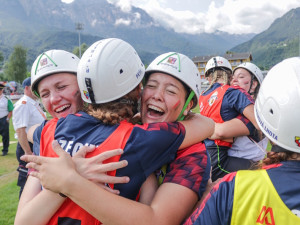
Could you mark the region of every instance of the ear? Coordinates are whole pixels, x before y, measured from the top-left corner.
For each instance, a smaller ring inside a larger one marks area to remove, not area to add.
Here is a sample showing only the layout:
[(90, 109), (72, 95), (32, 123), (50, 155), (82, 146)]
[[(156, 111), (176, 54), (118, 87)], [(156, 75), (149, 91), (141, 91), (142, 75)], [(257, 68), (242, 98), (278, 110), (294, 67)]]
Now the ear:
[(253, 80), (252, 87), (251, 85), (251, 90), (249, 90), (251, 94), (252, 93), (255, 91), (255, 90), (258, 84), (258, 81), (257, 80)]
[(188, 105), (186, 109), (184, 110), (183, 115), (186, 116), (187, 116), (188, 113), (192, 107), (194, 102), (192, 101), (194, 100), (191, 100)]
[(25, 86), (24, 91), (25, 94), (25, 91), (28, 92), (28, 86)]

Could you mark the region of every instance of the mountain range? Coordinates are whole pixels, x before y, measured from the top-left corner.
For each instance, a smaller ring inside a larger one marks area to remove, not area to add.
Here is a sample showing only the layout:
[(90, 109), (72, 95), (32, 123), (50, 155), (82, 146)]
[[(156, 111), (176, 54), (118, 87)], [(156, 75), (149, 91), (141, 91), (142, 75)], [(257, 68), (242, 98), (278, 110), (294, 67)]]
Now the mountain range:
[(281, 17), (277, 19), (272, 23), (268, 29), (261, 33), (256, 35), (252, 39), (233, 48), (229, 51), (238, 52), (251, 52), (253, 56), (253, 62), (263, 69), (268, 69), (284, 59), (289, 57), (300, 56), (300, 7), (291, 10)]
[[(260, 34), (234, 35), (218, 31), (212, 34), (205, 33), (197, 35), (183, 34), (177, 33), (170, 29), (166, 29), (155, 22), (146, 12), (139, 8), (132, 7), (131, 12), (124, 12), (119, 8), (105, 0), (75, 0), (70, 4), (63, 3), (59, 0), (0, 0), (0, 49), (4, 54), (5, 59), (7, 60), (15, 45), (19, 44), (27, 48), (27, 64), (30, 66), (38, 54), (46, 50), (55, 48), (71, 51), (78, 45), (78, 33), (75, 29), (75, 23), (79, 23), (83, 24), (83, 30), (80, 31), (81, 42), (90, 45), (94, 42), (103, 38), (114, 37), (120, 38), (132, 44), (138, 52), (145, 64), (147, 64), (159, 54), (170, 51), (177, 51), (192, 57), (201, 55), (222, 54), (229, 50), (239, 52), (251, 52), (253, 56), (254, 62), (259, 62), (260, 67), (267, 67), (273, 64), (268, 52), (272, 48), (268, 48), (265, 43), (272, 46), (290, 46), (290, 42), (295, 42), (295, 34), (299, 28), (299, 8), (291, 11), (285, 15), (294, 14), (288, 18), (283, 17), (278, 19), (271, 25), (269, 29)], [(292, 25), (296, 26), (290, 30), (296, 31), (288, 38), (289, 34), (286, 30), (291, 24), (289, 18), (295, 20)], [(281, 35), (282, 31), (285, 35)]]

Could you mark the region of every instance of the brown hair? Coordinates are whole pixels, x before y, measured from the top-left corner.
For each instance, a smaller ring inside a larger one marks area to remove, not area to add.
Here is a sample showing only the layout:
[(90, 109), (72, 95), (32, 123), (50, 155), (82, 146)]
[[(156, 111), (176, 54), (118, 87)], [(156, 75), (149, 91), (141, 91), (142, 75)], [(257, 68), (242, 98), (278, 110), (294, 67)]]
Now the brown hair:
[(272, 151), (267, 153), (267, 157), (264, 159), (262, 163), (263, 165), (264, 166), (272, 164), (280, 163), (282, 161), (292, 160), (296, 160), (299, 155), (298, 153), (292, 152), (272, 152)]
[(116, 124), (123, 120), (126, 120), (133, 123), (132, 118), (137, 112), (138, 104), (138, 99), (139, 95), (137, 93), (137, 88), (141, 88), (139, 86), (126, 95), (121, 98), (111, 102), (100, 104), (89, 104), (86, 110), (87, 113), (92, 116), (100, 120), (105, 124), (112, 125)]
[(265, 166), (271, 165), (273, 164), (277, 164), (283, 161), (292, 160), (297, 160), (298, 157), (299, 159), (300, 154), (293, 152), (287, 152), (289, 151), (283, 152), (277, 152), (269, 151), (271, 152), (267, 152), (267, 155), (265, 159), (264, 159), (260, 162), (255, 164), (253, 168), (250, 169), (260, 169), (264, 167)]

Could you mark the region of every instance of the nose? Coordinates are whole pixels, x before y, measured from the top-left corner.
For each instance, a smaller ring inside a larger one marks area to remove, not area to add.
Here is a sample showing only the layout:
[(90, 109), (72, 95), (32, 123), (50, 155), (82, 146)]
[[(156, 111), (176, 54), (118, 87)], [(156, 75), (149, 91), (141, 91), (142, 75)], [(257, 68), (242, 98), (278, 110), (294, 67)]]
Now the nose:
[(56, 104), (61, 100), (61, 95), (59, 93), (55, 92), (51, 92), (50, 100), (51, 104), (55, 105)]
[(163, 90), (161, 89), (156, 89), (153, 94), (152, 97), (154, 99), (158, 101), (162, 101), (163, 99)]
[(237, 82), (237, 76), (232, 76), (231, 83), (236, 82)]

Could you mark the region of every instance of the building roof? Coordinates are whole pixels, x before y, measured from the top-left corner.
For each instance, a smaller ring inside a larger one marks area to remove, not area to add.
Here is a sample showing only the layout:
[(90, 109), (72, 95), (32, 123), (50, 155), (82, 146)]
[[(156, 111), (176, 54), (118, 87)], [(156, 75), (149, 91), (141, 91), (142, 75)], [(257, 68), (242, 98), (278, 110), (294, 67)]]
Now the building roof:
[[(232, 53), (221, 55), (223, 57), (227, 59), (228, 60), (237, 60), (246, 59), (250, 58), (250, 62), (252, 60), (252, 56), (250, 52), (249, 54), (248, 52), (246, 53)], [(216, 55), (208, 55), (204, 56), (196, 56), (192, 58), (193, 62), (206, 62), (213, 57), (218, 56)]]

